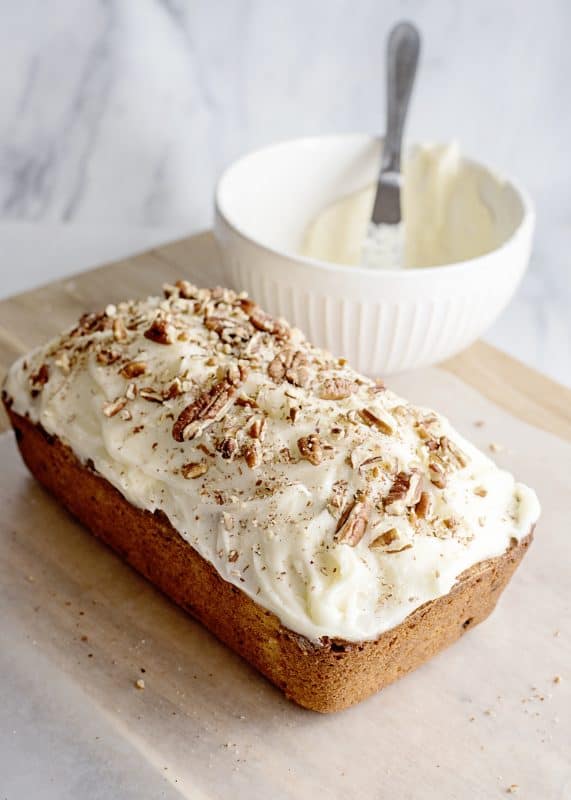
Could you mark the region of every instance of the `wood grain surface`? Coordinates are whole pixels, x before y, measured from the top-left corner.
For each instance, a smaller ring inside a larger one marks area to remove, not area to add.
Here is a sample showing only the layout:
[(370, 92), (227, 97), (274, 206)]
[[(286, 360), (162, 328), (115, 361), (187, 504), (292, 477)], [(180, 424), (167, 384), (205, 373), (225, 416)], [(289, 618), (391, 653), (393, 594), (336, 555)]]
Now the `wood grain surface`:
[[(204, 232), (118, 262), (109, 264), (19, 295), (0, 302), (0, 381), (13, 360), (33, 347), (55, 335), (78, 318), (84, 311), (98, 309), (111, 302), (157, 293), (162, 283), (186, 277), (201, 285), (215, 285), (220, 281), (216, 244), (210, 232)], [(552, 380), (483, 342), (477, 342), (462, 353), (441, 365), (498, 405), (526, 422), (571, 441), (571, 391)], [(6, 416), (1, 411), (0, 432), (8, 427)]]

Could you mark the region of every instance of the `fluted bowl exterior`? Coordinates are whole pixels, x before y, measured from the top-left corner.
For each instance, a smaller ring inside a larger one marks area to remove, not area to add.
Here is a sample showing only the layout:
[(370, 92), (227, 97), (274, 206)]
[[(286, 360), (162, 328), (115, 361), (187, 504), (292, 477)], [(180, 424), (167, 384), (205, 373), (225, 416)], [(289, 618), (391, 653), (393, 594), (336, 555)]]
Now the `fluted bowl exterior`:
[[(307, 187), (313, 188), (307, 174), (313, 163), (316, 184), (327, 176), (328, 163), (337, 169), (349, 160), (360, 165), (346, 186), (347, 193), (365, 185), (378, 162), (380, 141), (372, 137), (357, 135), (296, 140), (258, 151), (230, 167), (220, 179), (216, 193), (215, 234), (220, 247), (226, 283), (233, 288), (246, 291), (272, 314), (283, 317), (304, 331), (312, 342), (349, 361), (358, 371), (371, 375), (387, 375), (436, 363), (464, 349), (485, 332), (509, 302), (527, 266), (530, 257), (535, 215), (524, 191), (505, 181), (504, 197), (494, 198), (503, 214), (502, 202), (514, 218), (513, 231), (500, 248), (477, 258), (447, 266), (405, 270), (373, 270), (357, 267), (345, 267), (306, 258), (288, 250), (288, 239), (298, 240), (303, 227), (326, 202), (318, 191), (294, 193), (296, 170), (302, 173)], [(267, 181), (285, 174), (286, 178), (276, 188), (275, 209), (268, 208)], [(259, 239), (256, 234), (256, 213), (261, 221)], [(280, 240), (279, 218), (287, 230)], [(244, 218), (239, 217), (241, 207), (247, 208)]]

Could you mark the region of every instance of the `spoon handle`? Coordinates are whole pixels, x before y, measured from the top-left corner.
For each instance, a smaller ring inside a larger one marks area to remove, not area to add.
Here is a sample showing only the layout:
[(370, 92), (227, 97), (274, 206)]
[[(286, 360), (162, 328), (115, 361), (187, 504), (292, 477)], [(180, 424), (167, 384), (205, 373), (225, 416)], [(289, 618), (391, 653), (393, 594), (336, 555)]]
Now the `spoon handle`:
[(389, 36), (387, 51), (387, 124), (379, 182), (372, 219), (376, 223), (395, 223), (400, 221), (400, 176), (402, 139), (405, 121), (416, 72), (420, 49), (420, 34), (415, 26), (407, 22), (401, 22), (394, 27)]

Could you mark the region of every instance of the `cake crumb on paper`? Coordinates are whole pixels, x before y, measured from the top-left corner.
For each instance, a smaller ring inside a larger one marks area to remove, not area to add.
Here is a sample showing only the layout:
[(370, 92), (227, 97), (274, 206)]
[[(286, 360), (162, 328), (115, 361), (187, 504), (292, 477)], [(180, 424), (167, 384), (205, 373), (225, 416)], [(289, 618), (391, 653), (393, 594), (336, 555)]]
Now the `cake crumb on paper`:
[(558, 684), (562, 683), (562, 679), (560, 675), (556, 675), (553, 679), (553, 683)]
[(145, 689), (145, 683), (143, 679), (140, 678), (135, 681), (135, 684), (134, 684), (137, 689), (141, 690)]
[(519, 785), (514, 783), (507, 787), (506, 792), (509, 794), (515, 794), (519, 789)]
[(491, 452), (496, 453), (502, 452), (505, 448), (504, 446), (499, 443), (495, 442), (490, 442), (489, 444), (489, 448)]

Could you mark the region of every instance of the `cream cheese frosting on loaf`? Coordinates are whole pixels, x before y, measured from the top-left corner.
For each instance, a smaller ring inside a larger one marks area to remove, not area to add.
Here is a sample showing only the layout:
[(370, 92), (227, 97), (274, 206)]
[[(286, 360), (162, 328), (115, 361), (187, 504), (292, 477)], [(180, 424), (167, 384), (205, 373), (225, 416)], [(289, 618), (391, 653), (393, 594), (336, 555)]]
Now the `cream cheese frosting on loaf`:
[(530, 532), (539, 515), (537, 496), (459, 435), (442, 415), (411, 405), (379, 383), (353, 372), (346, 363), (310, 345), (299, 331), (269, 316), (244, 295), (221, 289), (199, 289), (184, 281), (164, 288), (165, 296), (110, 306), (103, 312), (84, 315), (74, 328), (13, 364), (4, 387), (14, 411), (31, 419), (71, 448), (78, 458), (102, 475), (137, 508), (163, 512), (182, 537), (216, 568), (219, 574), (279, 617), (284, 626), (315, 641), (328, 636), (355, 642), (372, 639), (398, 624), (423, 603), (449, 593), (461, 572), (480, 561), (500, 555)]

